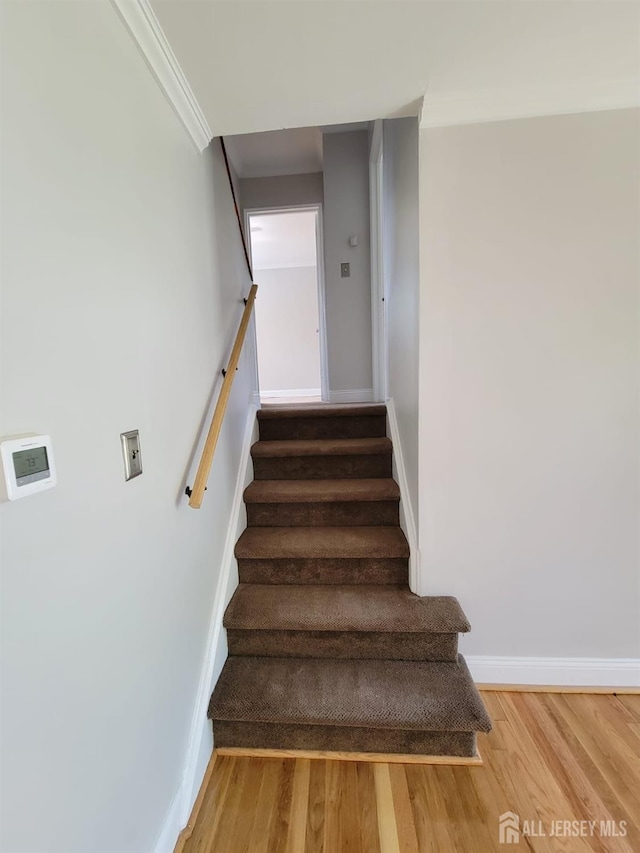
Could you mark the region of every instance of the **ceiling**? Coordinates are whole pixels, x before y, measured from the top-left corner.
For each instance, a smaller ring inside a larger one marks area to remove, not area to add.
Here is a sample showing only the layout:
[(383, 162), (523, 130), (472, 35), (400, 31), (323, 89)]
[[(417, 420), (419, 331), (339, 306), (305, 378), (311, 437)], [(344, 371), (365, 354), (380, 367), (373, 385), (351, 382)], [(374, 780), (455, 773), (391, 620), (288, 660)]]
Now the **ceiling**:
[(300, 128), (243, 135), (227, 136), (225, 142), (228, 153), (238, 176), (242, 178), (251, 178), (321, 172), (323, 167), (322, 152), (322, 135), (318, 127)]
[(426, 104), (448, 102), (478, 103), (499, 96), (516, 105), (524, 92), (528, 101), (541, 103), (560, 88), (578, 103), (592, 92), (598, 92), (602, 105), (621, 105), (630, 95), (637, 100), (639, 57), (639, 3), (614, 0), (344, 0), (197, 0), (150, 0), (153, 8), (215, 136), (297, 127), (309, 127), (416, 114), (426, 92)]
[(316, 265), (316, 211), (300, 211), (291, 213), (275, 214), (256, 214), (250, 216), (252, 264), (254, 270), (299, 267), (310, 267)]

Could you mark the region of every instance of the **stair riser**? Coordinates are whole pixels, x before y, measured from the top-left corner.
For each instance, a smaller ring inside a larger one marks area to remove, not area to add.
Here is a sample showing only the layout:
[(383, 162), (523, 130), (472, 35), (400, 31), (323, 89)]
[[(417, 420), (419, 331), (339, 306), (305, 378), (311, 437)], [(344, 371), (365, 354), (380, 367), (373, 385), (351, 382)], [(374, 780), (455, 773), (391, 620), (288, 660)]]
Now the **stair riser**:
[(301, 418), (261, 419), (259, 423), (259, 431), (261, 440), (302, 440), (364, 438), (376, 438), (386, 436), (386, 416), (368, 416)]
[(386, 453), (371, 455), (355, 455), (280, 457), (253, 457), (254, 478), (258, 480), (307, 479), (354, 479), (387, 478), (392, 476), (392, 456)]
[(216, 747), (240, 747), (256, 749), (298, 749), (320, 751), (341, 751), (470, 757), (476, 756), (476, 738), (474, 732), (438, 732), (327, 726), (218, 721), (213, 719), (214, 740)]
[(239, 579), (240, 583), (271, 584), (406, 584), (408, 576), (408, 559), (401, 558), (355, 558), (333, 559), (312, 558), (238, 559)]
[(345, 659), (417, 660), (426, 661), (455, 662), (457, 658), (457, 634), (381, 632), (301, 631), (226, 629), (230, 655), (245, 656)]
[(247, 504), (247, 512), (248, 526), (268, 527), (279, 526), (287, 527), (302, 526), (397, 526), (399, 522), (399, 503), (396, 499), (389, 501), (381, 501), (302, 503), (255, 503)]

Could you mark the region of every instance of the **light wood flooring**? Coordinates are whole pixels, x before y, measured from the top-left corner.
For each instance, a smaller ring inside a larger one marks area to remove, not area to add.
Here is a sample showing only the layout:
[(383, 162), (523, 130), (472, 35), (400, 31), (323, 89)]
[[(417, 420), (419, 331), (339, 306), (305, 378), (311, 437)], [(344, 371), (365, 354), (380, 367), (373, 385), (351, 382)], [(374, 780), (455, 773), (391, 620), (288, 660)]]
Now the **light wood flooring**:
[[(483, 766), (450, 766), (217, 756), (190, 836), (177, 846), (184, 853), (273, 853), (349, 852), (374, 853), (486, 853), (511, 850), (562, 853), (640, 853), (640, 696), (542, 693), (486, 692), (482, 693), (495, 726), (491, 734), (478, 737)], [(499, 844), (499, 815), (509, 811), (516, 813), (530, 834), (511, 844)], [(561, 824), (557, 821), (595, 821), (597, 825)], [(627, 837), (600, 834), (613, 828)]]

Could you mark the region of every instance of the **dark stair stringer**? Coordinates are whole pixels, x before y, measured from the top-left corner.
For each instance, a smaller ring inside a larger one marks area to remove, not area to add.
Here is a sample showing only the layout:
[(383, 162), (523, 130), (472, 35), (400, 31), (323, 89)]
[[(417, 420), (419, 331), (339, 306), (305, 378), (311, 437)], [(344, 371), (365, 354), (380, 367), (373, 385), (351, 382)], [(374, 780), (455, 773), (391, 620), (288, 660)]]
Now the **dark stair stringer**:
[(399, 489), (391, 477), (392, 445), (386, 434), (386, 406), (385, 405), (270, 407), (258, 412), (260, 439), (252, 448), (255, 481), (245, 490), (248, 524), (236, 547), (240, 583), (224, 615), (230, 653), (208, 707), (216, 746), (393, 753), (471, 757), (476, 755), (476, 731), (490, 731), (491, 723), (458, 647), (458, 634), (471, 628), (455, 597), (417, 597), (407, 588), (409, 547), (399, 524)]

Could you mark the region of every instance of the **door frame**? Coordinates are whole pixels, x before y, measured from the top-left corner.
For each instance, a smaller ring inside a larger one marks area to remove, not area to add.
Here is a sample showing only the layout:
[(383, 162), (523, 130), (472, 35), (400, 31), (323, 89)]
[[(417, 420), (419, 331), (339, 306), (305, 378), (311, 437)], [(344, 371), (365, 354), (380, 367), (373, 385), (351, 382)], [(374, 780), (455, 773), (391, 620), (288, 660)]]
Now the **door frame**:
[(262, 215), (294, 213), (309, 211), (316, 212), (316, 257), (319, 342), (321, 397), (323, 402), (329, 402), (328, 351), (326, 325), (326, 298), (324, 256), (324, 245), (322, 211), (322, 203), (312, 204), (245, 208), (244, 213), (244, 224), (250, 258), (253, 267), (250, 225), (250, 216), (255, 215)]
[(369, 159), (370, 219), (371, 276), (372, 346), (372, 374), (374, 402), (385, 402), (388, 397), (387, 291), (384, 261), (384, 171), (383, 120), (379, 119), (373, 123)]

